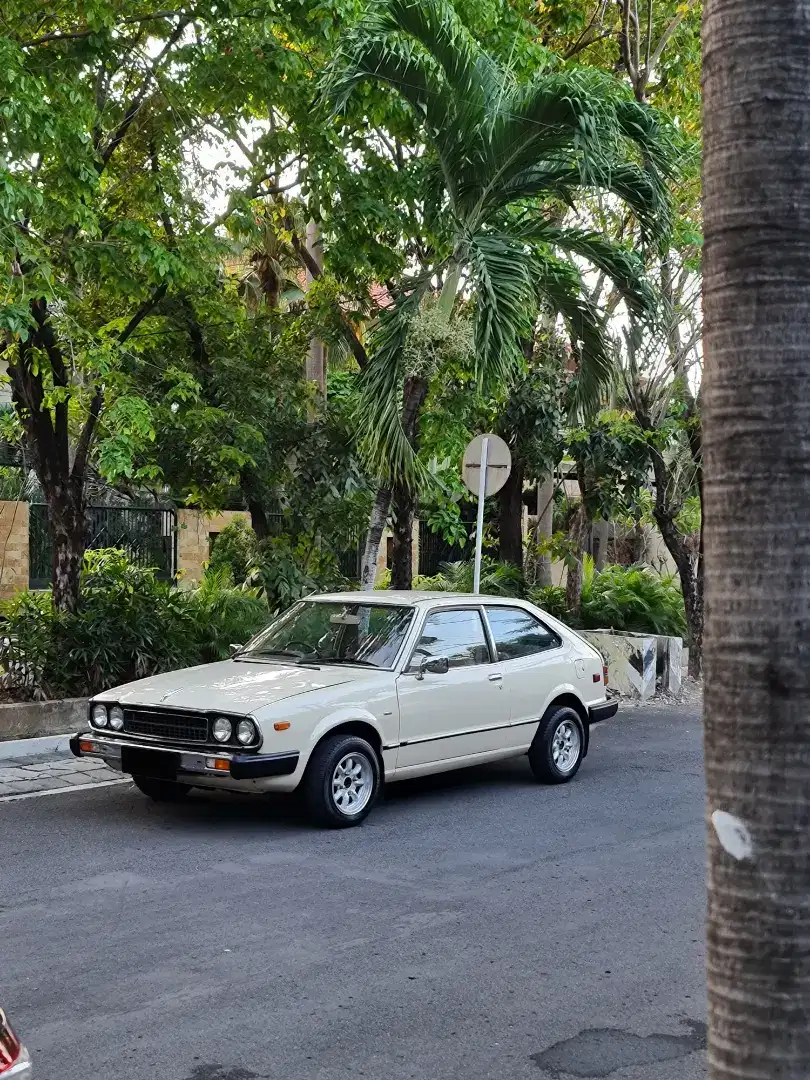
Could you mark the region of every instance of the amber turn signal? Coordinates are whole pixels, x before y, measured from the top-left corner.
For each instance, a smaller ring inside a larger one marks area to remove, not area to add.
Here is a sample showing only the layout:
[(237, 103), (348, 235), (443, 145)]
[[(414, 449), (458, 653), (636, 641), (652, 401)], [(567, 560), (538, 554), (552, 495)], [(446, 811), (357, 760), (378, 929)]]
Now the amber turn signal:
[(283, 731), (288, 729), (291, 727), (291, 723), (288, 721), (280, 721), (274, 723), (274, 730), (279, 731)]

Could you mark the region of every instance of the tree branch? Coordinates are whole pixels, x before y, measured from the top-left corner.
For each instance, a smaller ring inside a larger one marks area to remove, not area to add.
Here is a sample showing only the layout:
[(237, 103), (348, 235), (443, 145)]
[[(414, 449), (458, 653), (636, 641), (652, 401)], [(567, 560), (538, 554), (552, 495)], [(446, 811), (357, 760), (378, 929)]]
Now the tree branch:
[(622, 27), (620, 35), (620, 50), (624, 64), (632, 83), (635, 88), (637, 73), (633, 66), (632, 52), (630, 41), (630, 8), (631, 0), (618, 0), (619, 5), (622, 12)]
[(96, 163), (97, 172), (102, 173), (114, 152), (120, 144), (140, 109), (145, 99), (155, 74), (163, 61), (182, 35), (191, 20), (187, 19), (181, 19), (167, 40), (164, 46), (145, 75), (139, 90), (125, 112), (124, 117), (105, 148), (102, 152), (100, 161)]
[(564, 54), (564, 59), (568, 59), (586, 47), (592, 42), (584, 40), (597, 21), (604, 10), (604, 4), (605, 0), (599, 0), (592, 16), (580, 35)]
[(563, 58), (567, 60), (572, 58), (592, 45), (597, 43), (612, 36), (612, 31), (608, 30), (598, 34), (595, 36), (586, 40), (579, 39), (563, 54)]
[(133, 315), (127, 325), (118, 337), (119, 344), (123, 344), (148, 314), (156, 307), (166, 294), (168, 286), (164, 283), (157, 287), (153, 292), (150, 297), (145, 300)]
[(95, 431), (103, 402), (103, 387), (97, 386), (95, 390), (88, 414), (77, 443), (73, 466), (71, 472), (71, 482), (74, 486), (83, 487), (89, 451)]
[(686, 9), (677, 13), (670, 22), (664, 31), (651, 57), (646, 74), (648, 80), (659, 62), (664, 49), (672, 36), (678, 28), (688, 12), (695, 5), (695, 0), (687, 0)]
[[(81, 39), (102, 32), (98, 29), (90, 28), (83, 28), (65, 32), (55, 31), (25, 42), (18, 42), (20, 49), (25, 49), (52, 42)], [(145, 15), (128, 17), (120, 20), (120, 24), (134, 24), (186, 15), (187, 13), (179, 11), (159, 11)]]
[(633, 7), (632, 11), (633, 33), (633, 63), (637, 79), (640, 69), (640, 26), (638, 14), (638, 4), (637, 0), (632, 0)]

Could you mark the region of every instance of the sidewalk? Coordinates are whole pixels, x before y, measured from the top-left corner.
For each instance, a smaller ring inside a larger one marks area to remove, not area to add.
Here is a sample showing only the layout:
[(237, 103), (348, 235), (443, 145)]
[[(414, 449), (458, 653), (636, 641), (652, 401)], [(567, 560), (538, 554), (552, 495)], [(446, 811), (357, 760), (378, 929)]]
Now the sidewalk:
[(25, 757), (4, 758), (3, 745), (0, 741), (0, 802), (38, 794), (81, 789), (113, 782), (122, 783), (128, 782), (120, 773), (108, 768), (103, 762), (91, 759), (76, 759), (68, 752), (40, 753)]

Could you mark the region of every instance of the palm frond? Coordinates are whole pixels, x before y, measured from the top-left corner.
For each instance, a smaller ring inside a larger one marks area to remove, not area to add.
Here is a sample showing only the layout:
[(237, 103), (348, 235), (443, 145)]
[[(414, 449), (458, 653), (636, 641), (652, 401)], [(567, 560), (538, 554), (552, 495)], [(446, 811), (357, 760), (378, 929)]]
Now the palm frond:
[(430, 131), (439, 131), (448, 119), (448, 110), (452, 110), (453, 105), (441, 67), (428, 53), (406, 37), (396, 33), (390, 19), (385, 19), (375, 6), (359, 25), (345, 35), (340, 49), (324, 74), (320, 87), (321, 95), (336, 116), (343, 111), (358, 84), (368, 78), (391, 85), (411, 107), (421, 122), (426, 124)]
[(336, 113), (344, 108), (356, 85), (368, 77), (391, 85), (412, 108), (439, 156), (446, 188), (453, 192), (460, 162), (480, 155), (475, 146), (479, 139), (488, 99), (501, 72), (496, 63), (474, 41), (448, 0), (433, 0), (429, 5), (413, 0), (375, 0), (357, 27), (346, 34), (341, 49), (322, 80), (322, 93)]
[(515, 85), (511, 93), (501, 100), (491, 118), (491, 127), (488, 134), (489, 164), (491, 174), (505, 180), (561, 148), (576, 149), (581, 152), (589, 151), (592, 158), (604, 157), (618, 128), (610, 99), (604, 92), (604, 79), (597, 73), (581, 69), (567, 69), (562, 71), (539, 74), (529, 82)]
[(655, 310), (656, 296), (645, 274), (643, 262), (634, 252), (607, 240), (602, 235), (573, 228), (560, 228), (550, 224), (542, 218), (527, 215), (522, 220), (521, 233), (527, 240), (544, 243), (582, 257), (611, 280), (626, 301), (630, 310), (640, 315), (650, 314)]
[(430, 285), (430, 275), (426, 274), (409, 282), (410, 288), (402, 290), (396, 297), (394, 306), (381, 312), (371, 335), (369, 350), (372, 359), (362, 376), (362, 390), (358, 416), (358, 427), (363, 434), (359, 442), (359, 450), (368, 468), (383, 481), (416, 484), (421, 475), (419, 464), (402, 426), (401, 412), (404, 370), (403, 365), (404, 348), (410, 323)]
[(462, 22), (453, 6), (445, 0), (431, 0), (430, 4), (421, 0), (379, 0), (375, 6), (399, 30), (420, 43), (442, 68), (447, 82), (459, 99), (482, 113), (487, 103), (487, 93), (499, 85), (500, 70), (494, 60), (482, 50)]
[(586, 299), (580, 274), (574, 266), (551, 254), (535, 253), (535, 262), (538, 274), (536, 285), (554, 311), (564, 318), (576, 355), (577, 369), (572, 410), (579, 417), (591, 415), (599, 408), (602, 394), (615, 378), (616, 363), (612, 345), (605, 332), (598, 310)]
[(475, 234), (467, 242), (467, 262), (471, 284), (476, 295), (475, 338), (477, 377), (482, 381), (492, 379), (504, 381), (509, 378), (521, 359), (520, 341), (530, 333), (536, 306), (531, 252), (525, 244), (502, 232), (488, 231)]

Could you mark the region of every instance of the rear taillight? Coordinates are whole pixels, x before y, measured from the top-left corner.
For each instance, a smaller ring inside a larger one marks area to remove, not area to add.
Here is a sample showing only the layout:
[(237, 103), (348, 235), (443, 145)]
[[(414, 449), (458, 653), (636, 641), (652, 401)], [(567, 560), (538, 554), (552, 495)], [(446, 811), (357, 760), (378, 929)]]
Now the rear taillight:
[(0, 1009), (0, 1076), (12, 1068), (20, 1057), (22, 1049), (20, 1042), (7, 1020), (4, 1013)]
[(608, 673), (608, 665), (603, 663), (603, 681), (606, 688), (609, 682)]

